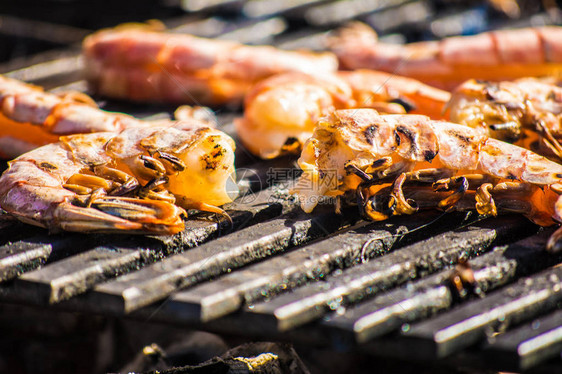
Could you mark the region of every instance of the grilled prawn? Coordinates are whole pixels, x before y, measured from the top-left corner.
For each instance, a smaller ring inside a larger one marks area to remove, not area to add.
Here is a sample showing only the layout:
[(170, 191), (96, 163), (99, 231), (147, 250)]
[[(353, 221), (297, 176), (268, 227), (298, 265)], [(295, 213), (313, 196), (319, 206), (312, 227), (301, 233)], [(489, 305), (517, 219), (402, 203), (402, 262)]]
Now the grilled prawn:
[(485, 32), (477, 35), (452, 37), (437, 41), (429, 41), (400, 45), (380, 43), (374, 30), (362, 23), (355, 23), (343, 29), (329, 41), (330, 48), (336, 53), (342, 66), (349, 69), (368, 68), (391, 72), (414, 78), (431, 85), (446, 89), (452, 89), (470, 78), (496, 81), (503, 80), (511, 80), (524, 77), (559, 76), (562, 72), (562, 27), (554, 26)]
[(453, 93), (449, 105), (450, 117), (451, 121), (480, 129), (485, 134), (495, 138), (516, 144), (548, 157), (556, 161), (562, 161), (562, 88), (555, 85), (530, 78), (509, 82), (489, 82), (470, 80), (459, 86)]
[[(383, 220), (393, 215), (412, 214), (421, 208), (439, 208), (445, 210), (476, 208), (479, 213), (493, 215), (503, 211), (522, 213), (535, 223), (546, 226), (562, 221), (562, 166), (530, 151), (486, 136), (469, 127), (441, 121), (434, 121), (422, 115), (380, 115), (373, 109), (338, 110), (319, 121), (313, 135), (305, 144), (299, 163), (304, 172), (293, 191), (298, 194), (302, 209), (309, 213), (324, 196), (339, 196), (338, 201), (350, 195), (356, 198), (364, 215), (373, 220)], [(560, 246), (561, 229), (554, 234), (549, 247)]]
[(83, 54), (85, 58), (87, 79), (95, 91), (110, 97), (128, 99), (139, 101), (152, 101), (216, 105), (241, 102), (244, 96), (253, 84), (269, 76), (283, 72), (296, 71), (308, 73), (327, 73), (337, 70), (337, 58), (329, 52), (319, 53), (299, 51), (283, 51), (270, 46), (248, 46), (229, 41), (206, 39), (189, 35), (160, 32), (145, 25), (125, 25), (117, 28), (99, 31), (86, 38), (83, 44)]
[(256, 85), (245, 98), (245, 109), (243, 118), (235, 120), (237, 133), (246, 148), (262, 158), (272, 158), (288, 152), (300, 151), (302, 144), (311, 136), (316, 122), (323, 116), (334, 110), (361, 107), (375, 108), (384, 113), (417, 113), (429, 115), (433, 118), (442, 118), (444, 105), (451, 98), (449, 93), (423, 84), (413, 79), (397, 76), (382, 72), (363, 70), (313, 76), (300, 73), (290, 73), (278, 75), (267, 79)]
[[(101, 110), (91, 98), (85, 94), (74, 92), (60, 95), (46, 92), (40, 87), (28, 84), (9, 78), (0, 75), (0, 158), (13, 158), (30, 150), (46, 144), (57, 142), (60, 135), (67, 135), (77, 133), (105, 132), (106, 131), (117, 132), (132, 127), (143, 127), (158, 124), (159, 121), (143, 121), (121, 113), (114, 113)], [(199, 108), (182, 107), (179, 111), (183, 120), (194, 126), (214, 126), (214, 120), (207, 109)]]
[(52, 231), (107, 232), (119, 232), (149, 234), (173, 234), (182, 230), (184, 226), (182, 219), (186, 209), (196, 209), (225, 214), (218, 206), (231, 201), (232, 195), (227, 192), (227, 184), (234, 169), (234, 144), (231, 138), (217, 130), (205, 127), (193, 128), (182, 121), (148, 127), (132, 127), (119, 132), (104, 132), (60, 137), (60, 142), (46, 145), (28, 152), (9, 162), (9, 167), (0, 178), (0, 206), (11, 215), (24, 222), (47, 228)]

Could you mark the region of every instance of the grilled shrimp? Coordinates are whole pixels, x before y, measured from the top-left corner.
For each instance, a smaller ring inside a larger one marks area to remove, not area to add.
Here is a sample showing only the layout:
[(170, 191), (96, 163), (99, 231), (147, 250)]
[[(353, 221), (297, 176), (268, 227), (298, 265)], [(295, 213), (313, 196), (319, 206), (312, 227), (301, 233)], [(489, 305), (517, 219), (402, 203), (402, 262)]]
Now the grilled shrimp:
[(337, 69), (337, 58), (328, 52), (283, 51), (270, 46), (247, 46), (235, 42), (201, 38), (189, 35), (158, 32), (145, 25), (129, 25), (100, 31), (86, 38), (83, 44), (83, 54), (85, 58), (87, 78), (93, 89), (97, 92), (110, 97), (128, 99), (139, 101), (152, 101), (217, 105), (231, 103), (239, 104), (252, 85), (265, 78), (282, 72), (295, 71), (310, 73), (323, 73), (332, 72)]
[[(112, 131), (121, 131), (127, 128), (157, 125), (159, 121), (143, 121), (121, 113), (114, 113), (101, 110), (89, 96), (76, 92), (58, 95), (52, 93), (44, 92), (42, 88), (5, 77), (0, 75), (0, 158), (13, 158), (30, 150), (49, 143), (57, 142), (60, 135)], [(178, 110), (183, 120), (189, 122), (194, 126), (214, 126), (214, 120), (207, 109), (185, 107)]]
[(559, 76), (562, 72), (562, 27), (554, 26), (485, 32), (477, 35), (452, 37), (437, 41), (429, 41), (400, 45), (379, 43), (375, 31), (362, 23), (355, 23), (343, 29), (329, 41), (330, 48), (336, 53), (342, 66), (349, 69), (368, 68), (391, 72), (414, 78), (431, 85), (449, 90), (470, 78), (495, 81), (516, 79), (524, 77)]
[[(46, 145), (28, 152), (9, 162), (9, 167), (0, 178), (0, 206), (8, 213), (21, 221), (49, 229), (54, 232), (62, 230), (85, 232), (115, 232), (149, 234), (174, 234), (185, 228), (181, 217), (186, 215), (185, 209), (197, 209), (226, 215), (218, 206), (231, 201), (234, 191), (227, 192), (227, 185), (234, 170), (234, 141), (221, 131), (205, 127), (194, 128), (182, 121), (148, 127), (132, 127), (119, 132), (103, 132), (62, 136), (59, 142)], [(228, 189), (234, 189), (234, 184), (230, 183)]]
[(286, 73), (269, 78), (256, 85), (245, 98), (245, 109), (243, 118), (235, 120), (237, 133), (246, 148), (262, 158), (272, 158), (288, 152), (300, 151), (303, 143), (311, 136), (316, 122), (323, 116), (334, 110), (361, 107), (373, 108), (386, 113), (417, 113), (429, 115), (433, 118), (442, 118), (444, 105), (451, 98), (449, 93), (423, 84), (413, 79), (397, 76), (382, 72), (363, 70), (313, 76), (300, 73)]
[[(382, 220), (394, 215), (412, 214), (421, 208), (435, 208), (450, 210), (476, 209), (480, 214), (495, 215), (499, 212), (519, 212), (537, 224), (546, 226), (562, 221), (562, 166), (523, 148), (491, 138), (472, 128), (442, 121), (435, 121), (421, 115), (380, 115), (373, 109), (338, 110), (319, 121), (312, 137), (305, 143), (299, 164), (303, 172), (295, 187), (303, 210), (310, 213), (324, 196), (335, 197), (340, 202), (351, 195), (357, 202), (366, 217), (373, 220)], [(562, 229), (558, 229), (549, 243), (549, 248), (562, 247)]]
[(471, 80), (464, 83), (455, 90), (448, 105), (451, 121), (480, 129), (489, 136), (516, 144), (559, 162), (562, 160), (562, 89), (556, 85), (529, 78), (510, 82), (501, 82), (497, 83)]

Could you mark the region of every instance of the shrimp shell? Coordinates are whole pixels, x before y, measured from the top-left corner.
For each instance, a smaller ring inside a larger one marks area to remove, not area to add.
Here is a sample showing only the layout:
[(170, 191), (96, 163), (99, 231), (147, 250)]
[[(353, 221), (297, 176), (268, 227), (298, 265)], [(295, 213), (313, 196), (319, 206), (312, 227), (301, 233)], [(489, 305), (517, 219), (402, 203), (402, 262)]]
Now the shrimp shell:
[(85, 39), (83, 45), (83, 54), (85, 58), (87, 78), (92, 88), (97, 92), (110, 97), (128, 99), (136, 101), (155, 101), (177, 103), (191, 103), (211, 105), (218, 105), (230, 103), (239, 104), (252, 85), (265, 78), (275, 74), (292, 71), (321, 74), (335, 71), (337, 67), (337, 58), (329, 52), (320, 53), (301, 51), (283, 51), (270, 46), (246, 46), (236, 42), (201, 38), (189, 35), (159, 32), (137, 25), (98, 31)]
[[(298, 194), (303, 210), (310, 213), (323, 196), (343, 196), (351, 192), (359, 194), (362, 211), (368, 218), (377, 220), (398, 214), (413, 214), (420, 206), (447, 209), (464, 209), (468, 197), (481, 213), (494, 214), (502, 210), (520, 212), (536, 223), (547, 226), (562, 221), (562, 183), (562, 166), (523, 148), (491, 138), (472, 128), (443, 121), (436, 121), (421, 115), (380, 115), (373, 109), (337, 110), (319, 122), (312, 137), (305, 144), (298, 164), (304, 172), (293, 191)], [(385, 202), (384, 214), (374, 209), (382, 197)], [(423, 196), (424, 200), (412, 201), (416, 196)]]
[(470, 78), (494, 81), (509, 80), (525, 77), (560, 76), (562, 71), (562, 27), (552, 26), (506, 30), (491, 31), (471, 36), (461, 36), (451, 37), (438, 41), (428, 41), (399, 45), (380, 43), (374, 30), (362, 23), (353, 23), (331, 38), (328, 43), (332, 51), (338, 56), (341, 66), (348, 69), (367, 68), (391, 72), (414, 78), (436, 87), (450, 90)]
[(232, 201), (233, 191), (227, 191), (227, 183), (234, 170), (234, 141), (221, 131), (205, 127), (195, 128), (187, 126), (185, 122), (178, 122), (144, 127), (132, 127), (119, 132), (104, 132), (66, 136), (61, 137), (61, 141), (40, 147), (22, 155), (8, 163), (9, 167), (0, 178), (0, 205), (7, 213), (24, 222), (47, 228), (51, 231), (108, 232), (170, 235), (180, 231), (185, 227), (181, 217), (186, 215), (185, 209), (193, 208), (218, 213), (225, 213), (217, 206)]

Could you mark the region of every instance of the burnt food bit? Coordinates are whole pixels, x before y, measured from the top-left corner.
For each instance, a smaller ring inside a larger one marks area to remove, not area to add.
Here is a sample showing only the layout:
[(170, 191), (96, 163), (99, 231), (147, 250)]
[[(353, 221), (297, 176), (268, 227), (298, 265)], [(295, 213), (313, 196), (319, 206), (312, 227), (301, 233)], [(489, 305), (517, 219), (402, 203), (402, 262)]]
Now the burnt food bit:
[(201, 160), (205, 163), (205, 169), (209, 170), (213, 170), (217, 169), (217, 168), (221, 162), (221, 157), (225, 154), (225, 150), (222, 147), (218, 146), (220, 147), (215, 146), (212, 152), (208, 154), (201, 156)]
[(39, 164), (39, 167), (44, 170), (47, 171), (53, 170), (57, 170), (58, 168), (57, 166), (51, 163), (47, 162), (43, 162)]

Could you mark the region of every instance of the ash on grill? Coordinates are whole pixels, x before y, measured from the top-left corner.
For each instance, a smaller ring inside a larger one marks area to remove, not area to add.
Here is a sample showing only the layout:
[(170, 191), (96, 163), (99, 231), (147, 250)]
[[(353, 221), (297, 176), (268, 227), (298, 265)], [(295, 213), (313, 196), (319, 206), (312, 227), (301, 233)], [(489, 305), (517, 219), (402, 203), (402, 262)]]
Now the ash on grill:
[[(293, 159), (259, 161), (239, 148), (236, 161), (243, 195), (227, 208), (234, 221), (232, 228), (209, 220), (203, 215), (189, 222), (185, 231), (173, 237), (133, 237), (77, 234), (49, 235), (41, 229), (3, 221), (0, 233), (0, 371), (58, 373), (159, 370), (185, 365), (246, 368), (263, 361), (292, 372), (370, 372), (374, 366), (386, 372), (486, 372), (493, 370), (560, 372), (562, 344), (562, 278), (561, 255), (543, 251), (550, 230), (541, 230), (520, 216), (509, 216), (483, 220), (473, 215), (429, 212), (378, 223), (362, 222), (353, 208), (337, 217), (329, 206), (310, 215), (302, 213), (288, 192), (292, 179), (271, 178), (271, 170), (290, 170), (285, 176), (296, 176)], [(497, 28), (535, 26), (561, 22), (556, 1), (452, 1), (438, 0), (342, 1), (322, 0), (130, 1), (118, 3), (99, 1), (94, 3), (23, 0), (0, 5), (0, 39), (6, 47), (1, 52), (0, 73), (57, 91), (88, 89), (80, 76), (79, 40), (92, 30), (122, 22), (160, 18), (174, 31), (256, 44), (269, 43), (285, 48), (318, 48), (327, 32), (351, 19), (361, 20), (374, 26), (384, 41), (406, 42), (479, 32)], [(99, 100), (104, 109), (127, 112), (140, 117), (168, 117), (174, 108)], [(238, 113), (225, 109), (218, 112), (223, 131), (233, 134), (232, 120)], [(289, 342), (293, 344), (271, 344), (243, 345), (255, 340)], [(470, 263), (470, 277), (465, 267), (455, 269), (456, 263)], [(196, 369), (188, 367), (171, 369), (175, 374)]]

